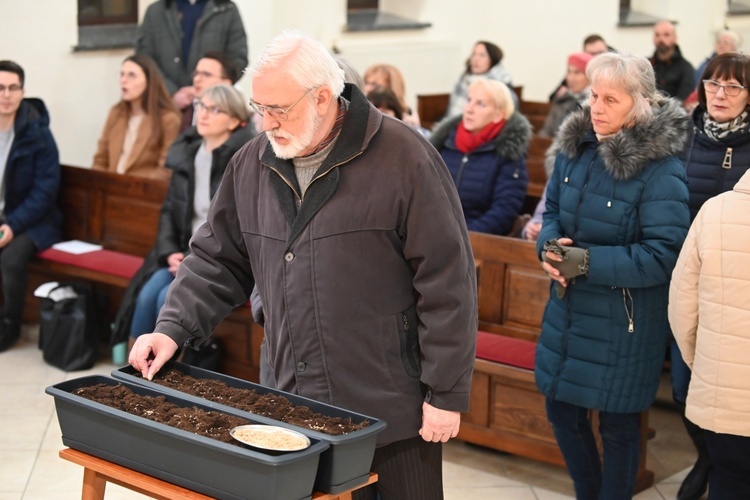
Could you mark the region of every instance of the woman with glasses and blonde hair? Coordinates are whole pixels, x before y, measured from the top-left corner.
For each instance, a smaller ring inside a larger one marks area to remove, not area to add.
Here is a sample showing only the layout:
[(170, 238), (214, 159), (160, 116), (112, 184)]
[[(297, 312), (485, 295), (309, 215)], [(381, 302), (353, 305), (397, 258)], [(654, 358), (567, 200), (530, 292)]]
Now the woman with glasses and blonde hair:
[[(590, 100), (581, 110), (573, 112), (562, 125), (552, 146), (556, 151), (554, 169), (546, 191), (546, 209), (537, 241), (537, 252), (552, 282), (536, 352), (535, 375), (537, 386), (546, 399), (546, 412), (575, 488), (576, 499), (631, 499), (639, 467), (641, 413), (652, 405), (659, 385), (668, 341), (667, 301), (670, 277), (689, 227), (688, 193), (684, 169), (676, 155), (683, 147), (689, 119), (680, 102), (657, 93), (653, 68), (644, 56), (604, 53), (590, 60), (585, 71), (590, 83)], [(599, 451), (588, 415), (597, 409), (603, 456)]]
[(188, 243), (195, 230), (205, 222), (210, 202), (218, 187), (228, 163), (234, 153), (256, 135), (252, 125), (248, 124), (249, 111), (242, 95), (234, 88), (225, 84), (221, 84), (205, 89), (195, 101), (197, 124), (183, 133), (170, 148), (165, 164), (172, 172), (168, 193), (162, 209), (156, 243), (126, 291), (117, 315), (113, 335), (113, 344), (123, 342), (129, 334), (131, 346), (137, 336), (153, 331), (159, 311), (165, 300), (167, 290), (188, 250)]
[(169, 172), (164, 166), (167, 151), (178, 134), (181, 123), (181, 113), (173, 103), (166, 88), (159, 69), (150, 57), (143, 55), (134, 55), (126, 58), (122, 64), (120, 75), (121, 101), (111, 108), (94, 156), (92, 168), (123, 174), (148, 177), (168, 178)]
[[(698, 84), (698, 104), (692, 113), (692, 125), (685, 148), (680, 155), (686, 170), (690, 195), (689, 202), (692, 221), (704, 203), (715, 196), (731, 190), (750, 167), (750, 113), (748, 109), (750, 102), (750, 57), (734, 51), (715, 56), (707, 65)], [(687, 431), (698, 451), (698, 460), (681, 485), (679, 498), (700, 498), (707, 488), (711, 464), (703, 430), (684, 416), (691, 371), (682, 358), (677, 342), (672, 339), (670, 350), (673, 399), (683, 414), (683, 420)]]

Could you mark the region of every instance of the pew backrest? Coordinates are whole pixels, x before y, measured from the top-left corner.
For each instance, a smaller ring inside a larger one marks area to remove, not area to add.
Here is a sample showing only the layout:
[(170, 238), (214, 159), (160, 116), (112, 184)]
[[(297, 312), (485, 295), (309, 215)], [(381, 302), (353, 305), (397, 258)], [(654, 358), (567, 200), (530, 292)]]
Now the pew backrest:
[(168, 180), (129, 176), (84, 168), (63, 165), (58, 204), (64, 215), (63, 240), (76, 239), (101, 245), (107, 249), (143, 257), (148, 253), (155, 241), (158, 228), (159, 214), (168, 189)]
[(549, 296), (550, 279), (542, 269), (540, 262), (536, 255), (535, 243), (520, 239), (474, 232), (470, 232), (470, 237), (478, 272), (479, 329), (488, 332), (535, 342), (538, 338), (541, 328), (542, 315)]

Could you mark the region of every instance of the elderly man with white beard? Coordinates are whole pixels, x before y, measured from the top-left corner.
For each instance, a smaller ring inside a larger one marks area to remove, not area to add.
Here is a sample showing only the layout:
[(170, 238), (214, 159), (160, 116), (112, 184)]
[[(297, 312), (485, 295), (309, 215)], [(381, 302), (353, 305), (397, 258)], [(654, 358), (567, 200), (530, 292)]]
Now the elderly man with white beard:
[(376, 484), (355, 492), (355, 498), (442, 499), (441, 444), (458, 434), (461, 412), (468, 410), (477, 325), (476, 273), (467, 230), (454, 184), (438, 153), (417, 132), (374, 109), (356, 86), (344, 84), (344, 74), (321, 43), (298, 32), (285, 32), (274, 39), (251, 66), (253, 109), (262, 116), (264, 133), (250, 142), (231, 160), (204, 224), (191, 239), (191, 251), (181, 265), (152, 334), (139, 336), (128, 361), (149, 380), (179, 348), (204, 342), (217, 323), (236, 306), (246, 301), (254, 285), (258, 287), (265, 317), (265, 337), (261, 350), (261, 383), (385, 420), (388, 428), (380, 434), (371, 469), (380, 475)]

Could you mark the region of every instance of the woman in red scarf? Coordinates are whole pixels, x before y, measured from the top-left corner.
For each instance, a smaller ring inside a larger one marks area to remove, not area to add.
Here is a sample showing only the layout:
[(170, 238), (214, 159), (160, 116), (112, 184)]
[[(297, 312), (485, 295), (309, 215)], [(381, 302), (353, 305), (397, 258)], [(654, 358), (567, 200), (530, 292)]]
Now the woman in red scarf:
[(516, 111), (509, 88), (501, 82), (480, 77), (470, 85), (463, 115), (448, 119), (437, 125), (429, 141), (438, 149), (452, 175), (460, 197), (468, 230), (501, 235), (506, 235), (511, 231), (525, 198), (528, 179), (525, 161), (532, 130), (528, 120)]

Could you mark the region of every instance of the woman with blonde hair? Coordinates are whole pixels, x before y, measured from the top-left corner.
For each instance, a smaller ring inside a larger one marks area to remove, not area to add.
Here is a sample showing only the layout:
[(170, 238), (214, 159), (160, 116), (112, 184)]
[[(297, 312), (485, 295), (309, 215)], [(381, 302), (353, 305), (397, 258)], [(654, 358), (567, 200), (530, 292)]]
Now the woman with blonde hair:
[(369, 67), (365, 72), (363, 76), (364, 84), (363, 93), (366, 95), (373, 90), (380, 88), (386, 88), (391, 90), (397, 97), (403, 111), (402, 121), (414, 127), (420, 127), (420, 120), (418, 114), (408, 106), (406, 99), (405, 83), (403, 75), (395, 66), (387, 64), (377, 64)]
[(531, 135), (531, 127), (527, 119), (517, 112), (509, 88), (501, 82), (479, 77), (468, 87), (468, 99), (462, 115), (444, 120), (436, 126), (429, 140), (438, 149), (452, 176), (457, 188), (469, 230), (506, 236), (511, 230), (525, 199), (528, 180), (525, 159)]
[(94, 156), (92, 168), (130, 175), (165, 178), (169, 177), (169, 172), (164, 166), (167, 151), (179, 132), (181, 121), (181, 114), (174, 104), (165, 86), (159, 69), (150, 57), (143, 55), (134, 55), (126, 58), (122, 64), (120, 73), (121, 101), (111, 108)]

